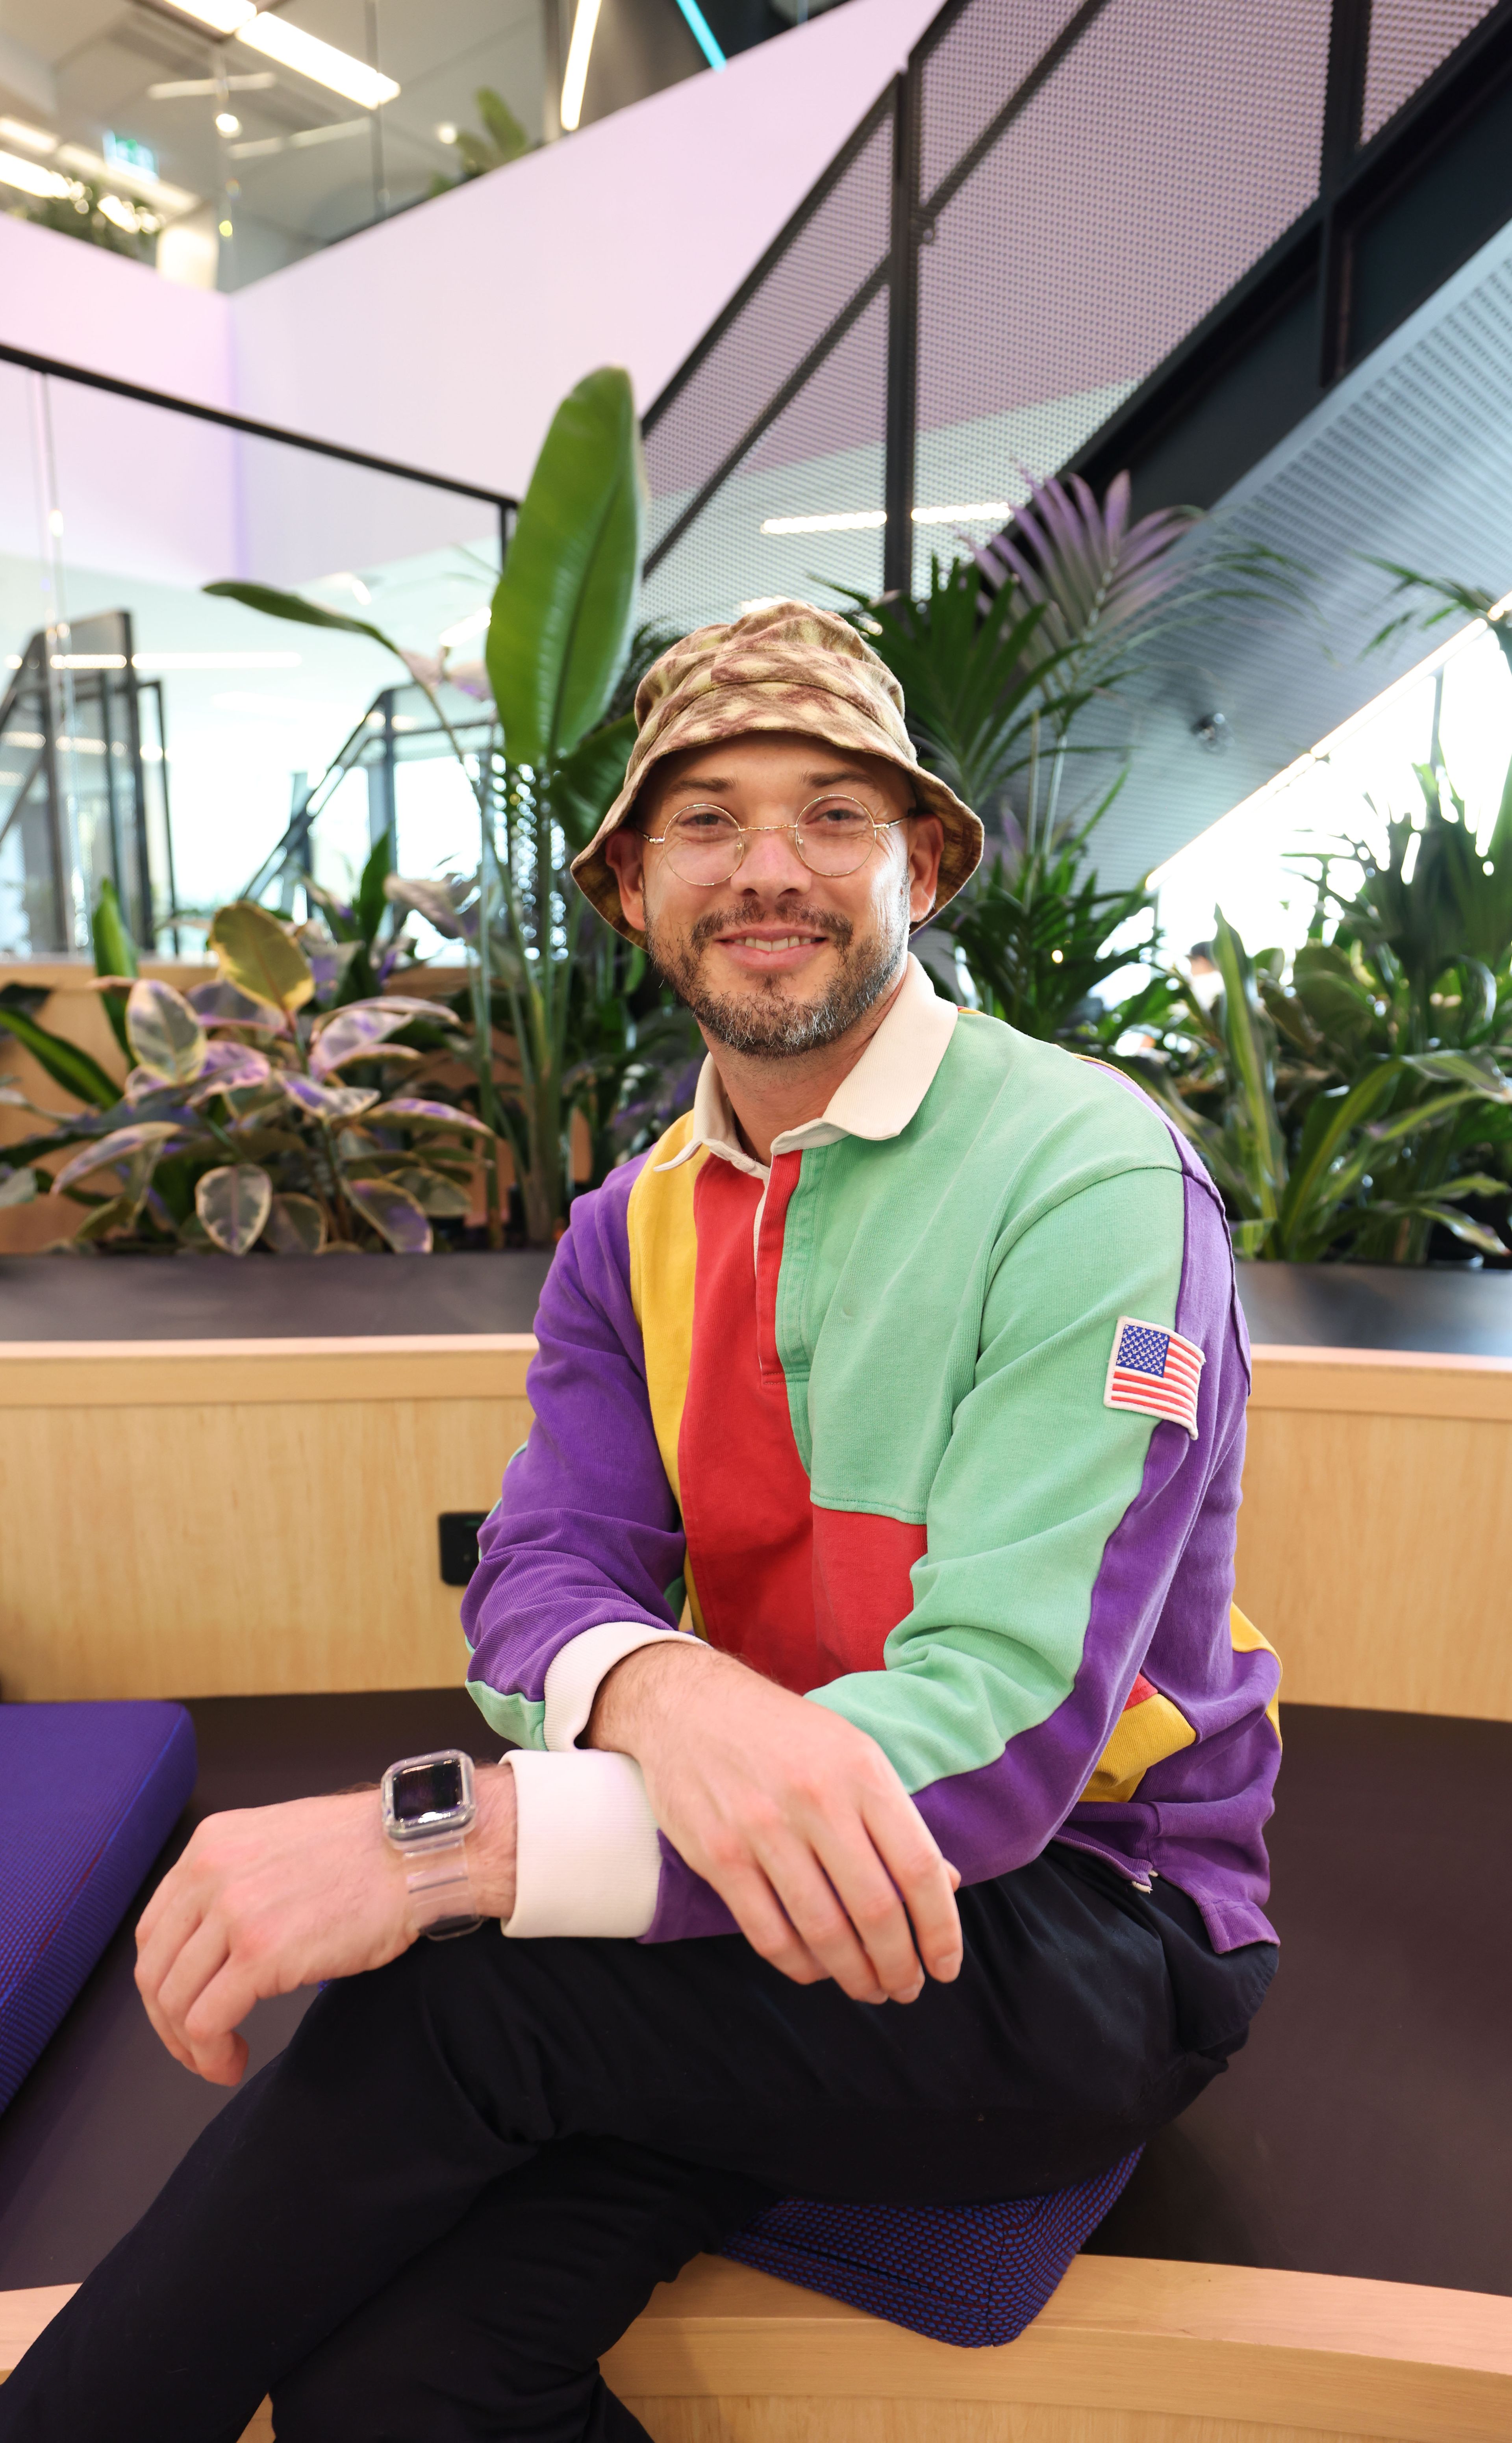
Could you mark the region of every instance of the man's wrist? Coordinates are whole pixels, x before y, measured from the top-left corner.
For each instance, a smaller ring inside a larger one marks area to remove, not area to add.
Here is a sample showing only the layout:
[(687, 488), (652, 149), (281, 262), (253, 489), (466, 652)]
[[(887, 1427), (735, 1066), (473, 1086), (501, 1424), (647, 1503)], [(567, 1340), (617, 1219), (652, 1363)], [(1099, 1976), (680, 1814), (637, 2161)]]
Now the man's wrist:
[(640, 1646), (615, 1664), (600, 1682), (581, 1745), (642, 1757), (642, 1742), (675, 1701), (672, 1692), (680, 1672), (725, 1665), (728, 1661), (698, 1638), (681, 1637)]
[(516, 1791), (513, 1774), (507, 1761), (493, 1767), (478, 1767), (475, 1776), (476, 1821), (465, 1839), (468, 1870), (477, 1913), (488, 1919), (506, 1920), (514, 1913), (516, 1875)]

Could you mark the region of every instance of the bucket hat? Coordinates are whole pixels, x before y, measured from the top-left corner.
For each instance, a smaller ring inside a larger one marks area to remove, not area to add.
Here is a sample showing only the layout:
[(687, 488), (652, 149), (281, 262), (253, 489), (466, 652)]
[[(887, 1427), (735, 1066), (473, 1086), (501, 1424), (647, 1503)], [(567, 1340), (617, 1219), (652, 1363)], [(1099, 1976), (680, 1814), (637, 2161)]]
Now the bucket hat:
[(696, 629), (662, 654), (641, 679), (634, 704), (637, 731), (622, 787), (591, 842), (573, 859), (571, 873), (595, 908), (618, 932), (638, 943), (644, 938), (622, 914), (617, 877), (602, 852), (609, 836), (626, 823), (654, 765), (689, 748), (760, 731), (807, 733), (843, 751), (880, 756), (908, 774), (920, 811), (939, 817), (945, 837), (934, 909), (957, 894), (981, 860), (984, 834), (980, 820), (945, 783), (921, 766), (904, 722), (904, 695), (896, 679), (856, 629), (835, 615), (791, 598), (765, 604), (730, 622)]

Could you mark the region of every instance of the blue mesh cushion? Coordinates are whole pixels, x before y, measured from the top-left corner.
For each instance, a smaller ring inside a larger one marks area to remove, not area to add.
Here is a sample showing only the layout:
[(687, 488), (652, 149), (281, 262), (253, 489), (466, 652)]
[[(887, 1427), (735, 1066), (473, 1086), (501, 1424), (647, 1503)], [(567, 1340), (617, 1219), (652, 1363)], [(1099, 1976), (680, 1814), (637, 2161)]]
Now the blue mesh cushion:
[(802, 2287), (816, 2289), (936, 2340), (966, 2347), (998, 2346), (1015, 2339), (1049, 2299), (1082, 2243), (1122, 2192), (1143, 2150), (1137, 2149), (1098, 2177), (1055, 2194), (995, 2204), (954, 2206), (849, 2205), (787, 2199), (762, 2213), (725, 2243), (724, 2254)]
[(197, 1766), (193, 1726), (183, 1706), (155, 1700), (62, 1704), (0, 1703), (0, 2110), (5, 2107), (42, 2051), (109, 1939), (193, 1790)]

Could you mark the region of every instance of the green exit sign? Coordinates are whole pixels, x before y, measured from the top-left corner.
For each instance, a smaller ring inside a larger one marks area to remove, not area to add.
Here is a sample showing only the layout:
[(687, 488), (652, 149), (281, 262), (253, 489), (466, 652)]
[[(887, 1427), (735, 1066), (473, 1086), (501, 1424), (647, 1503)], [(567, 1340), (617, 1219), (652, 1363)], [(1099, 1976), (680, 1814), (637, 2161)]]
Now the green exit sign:
[(151, 148), (135, 138), (107, 131), (103, 139), (103, 155), (108, 165), (118, 169), (133, 171), (155, 179), (157, 174), (157, 158)]

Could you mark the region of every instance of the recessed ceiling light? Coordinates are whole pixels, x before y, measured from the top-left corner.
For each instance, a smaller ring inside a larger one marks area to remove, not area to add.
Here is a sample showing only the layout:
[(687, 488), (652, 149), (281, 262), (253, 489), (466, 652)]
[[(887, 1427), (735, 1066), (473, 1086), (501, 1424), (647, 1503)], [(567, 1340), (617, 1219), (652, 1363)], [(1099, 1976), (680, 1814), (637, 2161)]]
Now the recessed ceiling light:
[(233, 224), (228, 219), (223, 219), (217, 225), (218, 235), (229, 240), (233, 234)]
[(240, 119), (233, 112), (223, 111), (216, 114), (214, 119), (215, 128), (223, 137), (230, 138), (241, 134), (242, 123)]
[[(458, 133), (457, 127), (449, 120), (436, 125), (434, 132), (437, 140), (445, 146), (451, 147), (456, 144)], [(3, 129), (4, 122), (0, 122), (0, 129)]]
[(886, 510), (861, 510), (857, 511), (771, 518), (762, 521), (761, 533), (767, 535), (780, 535), (848, 531), (876, 528), (886, 524)]

